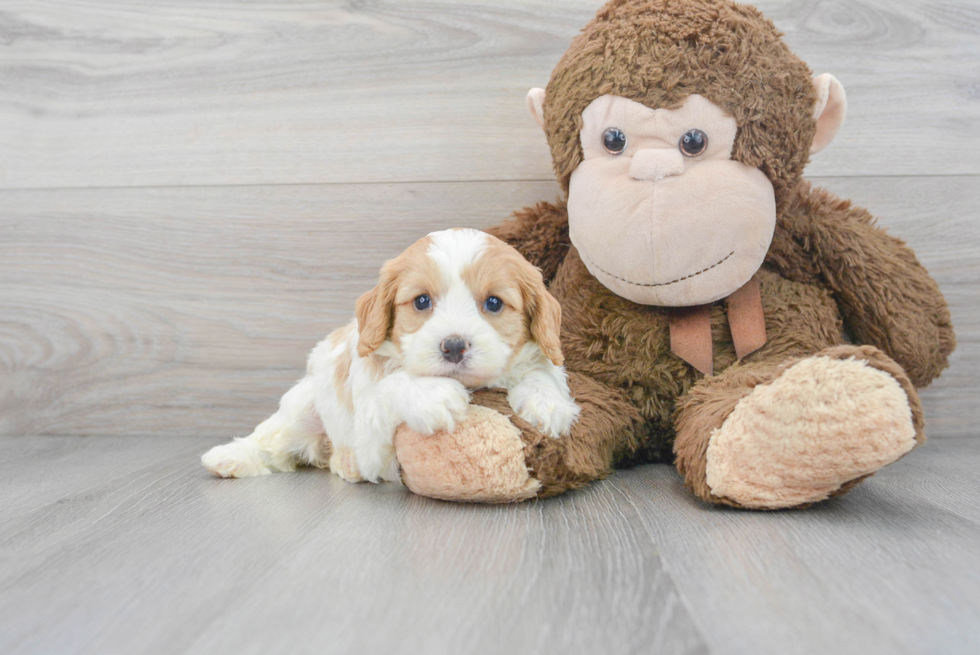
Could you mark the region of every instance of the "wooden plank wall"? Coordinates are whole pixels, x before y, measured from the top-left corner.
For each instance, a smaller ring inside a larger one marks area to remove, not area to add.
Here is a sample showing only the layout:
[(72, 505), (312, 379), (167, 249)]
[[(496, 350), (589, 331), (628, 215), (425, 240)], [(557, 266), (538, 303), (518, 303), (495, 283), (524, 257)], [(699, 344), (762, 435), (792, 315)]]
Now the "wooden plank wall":
[[(460, 225), (487, 227), (524, 204), (557, 196), (545, 141), (523, 109), (527, 87), (542, 86), (570, 39), (595, 11), (599, 0), (281, 3), (204, 0), (33, 0), (0, 6), (0, 434), (198, 435), (209, 439), (248, 431), (302, 371), (305, 354), (320, 336), (349, 317), (355, 296), (370, 287), (380, 263), (429, 230)], [(952, 305), (960, 343), (950, 371), (924, 395), (933, 436), (975, 436), (980, 388), (980, 157), (980, 3), (871, 0), (844, 3), (819, 0), (759, 1), (814, 72), (832, 71), (847, 89), (851, 113), (837, 141), (810, 164), (809, 174), (819, 183), (870, 208), (890, 231), (908, 240), (940, 282)]]

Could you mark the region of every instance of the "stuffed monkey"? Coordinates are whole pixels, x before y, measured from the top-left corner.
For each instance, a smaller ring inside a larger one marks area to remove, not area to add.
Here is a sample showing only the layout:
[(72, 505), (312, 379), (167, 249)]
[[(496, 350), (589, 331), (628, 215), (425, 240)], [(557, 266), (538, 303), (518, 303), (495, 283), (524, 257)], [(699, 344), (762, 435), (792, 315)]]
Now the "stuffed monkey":
[(775, 26), (754, 8), (723, 0), (614, 0), (602, 8), (560, 59), (546, 90), (531, 90), (527, 105), (547, 136), (563, 198), (521, 210), (493, 231), (539, 267), (563, 310), (561, 338), (571, 390), (582, 412), (569, 437), (550, 439), (514, 415), (500, 391), (477, 392), (469, 419), (452, 433), (423, 436), (401, 427), (395, 442), (405, 482), (415, 493), (448, 500), (508, 502), (553, 495), (607, 476), (615, 467), (643, 462), (674, 462), (690, 490), (701, 500), (744, 508), (769, 509), (804, 506), (844, 492), (923, 442), (923, 415), (917, 391), (941, 374), (955, 343), (949, 312), (938, 286), (904, 243), (875, 226), (872, 215), (801, 179), (808, 157), (828, 145), (843, 123), (846, 105), (843, 87), (828, 73), (817, 77), (783, 43)]

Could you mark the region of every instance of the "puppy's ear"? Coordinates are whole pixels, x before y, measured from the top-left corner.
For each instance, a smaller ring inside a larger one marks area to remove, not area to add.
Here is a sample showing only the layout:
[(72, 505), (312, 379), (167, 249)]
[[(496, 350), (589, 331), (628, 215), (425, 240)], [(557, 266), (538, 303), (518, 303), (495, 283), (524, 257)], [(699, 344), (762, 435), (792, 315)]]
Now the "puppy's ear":
[(394, 315), (394, 304), (397, 288), (397, 279), (392, 262), (388, 262), (382, 267), (378, 284), (371, 290), (362, 295), (356, 302), (355, 313), (357, 320), (359, 334), (358, 343), (358, 356), (365, 357), (376, 351), (388, 337), (393, 323)]
[(525, 297), (525, 310), (528, 316), (531, 336), (548, 358), (557, 366), (561, 366), (564, 360), (560, 344), (561, 307), (559, 303), (546, 288), (540, 271), (524, 260), (523, 265), (528, 269), (522, 281)]

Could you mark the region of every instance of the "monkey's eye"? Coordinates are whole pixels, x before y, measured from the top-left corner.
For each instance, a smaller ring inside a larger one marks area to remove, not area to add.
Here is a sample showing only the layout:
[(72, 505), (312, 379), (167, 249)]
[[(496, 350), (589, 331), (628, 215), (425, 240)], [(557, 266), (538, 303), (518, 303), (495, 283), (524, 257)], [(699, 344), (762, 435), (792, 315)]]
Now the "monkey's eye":
[(603, 134), (603, 145), (606, 151), (614, 155), (621, 154), (625, 149), (627, 145), (627, 140), (626, 135), (618, 128), (612, 127), (606, 129)]
[(414, 306), (417, 310), (422, 311), (429, 309), (431, 306), (431, 298), (426, 294), (422, 294), (414, 299)]
[(484, 305), (484, 309), (491, 313), (496, 313), (502, 310), (504, 305), (503, 301), (499, 298), (495, 296), (491, 296), (486, 299)]
[(699, 129), (692, 129), (686, 133), (680, 138), (679, 145), (682, 154), (689, 157), (694, 157), (701, 154), (706, 150), (708, 142), (708, 138), (706, 134)]

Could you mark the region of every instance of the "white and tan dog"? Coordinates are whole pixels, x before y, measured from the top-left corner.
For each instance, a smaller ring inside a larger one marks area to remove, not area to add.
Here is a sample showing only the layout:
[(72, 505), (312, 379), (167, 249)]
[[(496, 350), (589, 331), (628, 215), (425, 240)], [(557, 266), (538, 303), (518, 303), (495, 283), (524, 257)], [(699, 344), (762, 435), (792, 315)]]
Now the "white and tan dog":
[(491, 387), (507, 388), (509, 403), (518, 415), (555, 438), (567, 433), (580, 411), (570, 396), (559, 343), (560, 305), (546, 290), (540, 272), (510, 246), (496, 238), (471, 228), (430, 233), (383, 266), (377, 286), (356, 301), (356, 319), (318, 344), (309, 356), (306, 376), (282, 397), (279, 410), (250, 435), (211, 449), (201, 458), (206, 469), (221, 477), (245, 477), (293, 470), (299, 465), (327, 467), (348, 481), (399, 480), (399, 467), (393, 450), (393, 435), (401, 423), (424, 435), (453, 428), (468, 412), (470, 390)]

